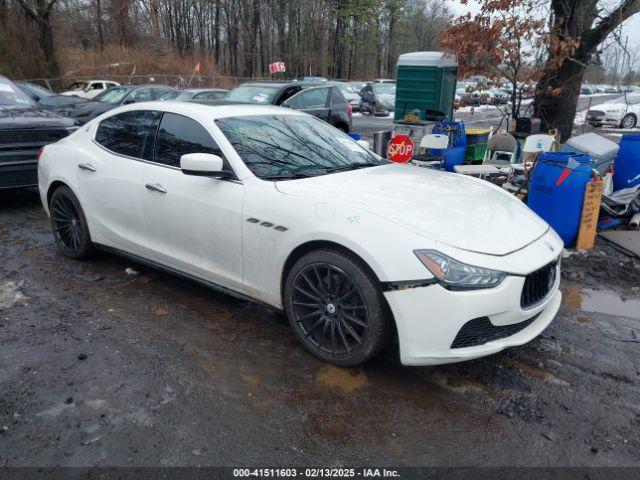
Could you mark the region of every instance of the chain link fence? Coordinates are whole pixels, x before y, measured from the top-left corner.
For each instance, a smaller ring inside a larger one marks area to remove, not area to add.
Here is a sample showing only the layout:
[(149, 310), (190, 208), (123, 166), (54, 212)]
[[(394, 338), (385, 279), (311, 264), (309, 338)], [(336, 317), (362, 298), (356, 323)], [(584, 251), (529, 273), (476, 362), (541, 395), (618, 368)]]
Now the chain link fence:
[(220, 88), (231, 89), (245, 82), (266, 80), (271, 81), (278, 80), (275, 78), (256, 78), (224, 76), (215, 76), (211, 77), (196, 75), (194, 77), (174, 74), (149, 74), (147, 75), (119, 75), (69, 76), (54, 78), (36, 78), (24, 79), (21, 81), (33, 83), (44, 86), (53, 91), (62, 91), (68, 88), (72, 83), (93, 80), (109, 80), (124, 84), (132, 84), (136, 85), (145, 84), (151, 84), (166, 85), (177, 88)]

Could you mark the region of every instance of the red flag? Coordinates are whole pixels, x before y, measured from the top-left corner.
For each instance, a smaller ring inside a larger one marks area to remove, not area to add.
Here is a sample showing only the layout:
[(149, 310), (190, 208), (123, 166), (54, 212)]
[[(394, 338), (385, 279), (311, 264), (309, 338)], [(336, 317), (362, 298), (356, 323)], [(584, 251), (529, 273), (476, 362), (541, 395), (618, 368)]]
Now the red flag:
[(200, 73), (200, 63), (199, 63), (195, 66), (194, 70), (196, 73)]

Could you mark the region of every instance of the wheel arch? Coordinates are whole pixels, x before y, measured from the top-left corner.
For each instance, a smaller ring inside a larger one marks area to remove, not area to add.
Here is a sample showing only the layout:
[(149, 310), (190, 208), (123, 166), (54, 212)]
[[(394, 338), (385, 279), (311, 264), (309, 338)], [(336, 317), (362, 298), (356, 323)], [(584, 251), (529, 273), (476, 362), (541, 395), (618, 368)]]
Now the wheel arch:
[(380, 279), (371, 266), (355, 251), (337, 242), (328, 240), (310, 240), (299, 245), (292, 250), (283, 264), (280, 281), (280, 295), (283, 306), (284, 304), (284, 288), (286, 279), (294, 264), (298, 260), (308, 253), (315, 250), (326, 248), (338, 250), (355, 258), (373, 277), (380, 284)]
[(59, 188), (64, 186), (72, 190), (73, 192), (73, 189), (66, 183), (60, 180), (54, 180), (49, 186), (46, 194), (46, 198), (47, 208), (48, 208), (51, 202), (51, 198), (54, 192)]
[[(284, 311), (285, 301), (285, 283), (288, 275), (296, 261), (309, 252), (320, 249), (334, 249), (342, 252), (356, 259), (361, 266), (369, 273), (370, 273), (380, 287), (382, 286), (382, 282), (374, 270), (364, 258), (352, 249), (345, 246), (337, 242), (329, 240), (310, 240), (299, 245), (292, 250), (283, 265), (280, 281), (280, 297)], [(392, 337), (392, 345), (396, 352), (399, 352), (398, 338), (398, 329), (396, 320), (392, 310), (385, 296), (382, 295), (383, 304), (391, 321)]]

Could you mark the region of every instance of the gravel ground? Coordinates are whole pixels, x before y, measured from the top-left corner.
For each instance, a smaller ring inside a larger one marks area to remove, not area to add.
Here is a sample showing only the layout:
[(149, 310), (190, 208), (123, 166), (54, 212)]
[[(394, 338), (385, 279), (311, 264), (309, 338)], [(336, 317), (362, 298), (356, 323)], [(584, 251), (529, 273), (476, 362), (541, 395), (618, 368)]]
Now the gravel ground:
[[(101, 254), (83, 263), (64, 258), (55, 250), (46, 217), (35, 192), (0, 192), (0, 462), (7, 471), (16, 466), (282, 466), (286, 465), (555, 466), (640, 466), (639, 307), (637, 262), (619, 269), (607, 246), (590, 254), (565, 257), (565, 302), (552, 326), (530, 344), (483, 359), (450, 366), (423, 368), (401, 367), (392, 352), (360, 368), (340, 369), (317, 362), (299, 347), (282, 314), (234, 299), (115, 256)], [(593, 306), (596, 293), (608, 299)]]

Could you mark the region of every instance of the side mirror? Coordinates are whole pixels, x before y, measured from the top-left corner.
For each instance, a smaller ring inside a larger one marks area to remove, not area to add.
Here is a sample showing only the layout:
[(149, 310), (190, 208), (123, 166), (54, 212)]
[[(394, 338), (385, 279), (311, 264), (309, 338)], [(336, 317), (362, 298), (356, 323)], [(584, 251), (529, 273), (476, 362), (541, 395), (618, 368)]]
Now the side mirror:
[(135, 103), (135, 99), (131, 97), (129, 97), (125, 99), (123, 103), (125, 105)]
[(223, 161), (221, 157), (217, 155), (205, 153), (193, 153), (182, 155), (180, 161), (180, 166), (183, 173), (187, 175), (212, 177), (221, 178), (225, 178), (229, 176), (228, 172), (223, 171)]

